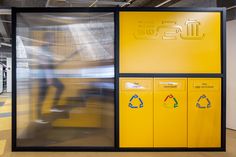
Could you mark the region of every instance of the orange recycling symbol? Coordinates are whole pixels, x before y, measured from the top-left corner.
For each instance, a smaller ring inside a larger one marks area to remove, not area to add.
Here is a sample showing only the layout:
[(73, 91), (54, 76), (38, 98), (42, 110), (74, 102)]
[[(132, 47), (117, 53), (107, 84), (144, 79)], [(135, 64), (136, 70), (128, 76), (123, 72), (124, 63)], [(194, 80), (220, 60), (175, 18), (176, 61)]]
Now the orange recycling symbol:
[(169, 94), (169, 96), (168, 94), (164, 100), (164, 104), (163, 105), (168, 108), (177, 108), (178, 106), (178, 102), (176, 98), (171, 94)]

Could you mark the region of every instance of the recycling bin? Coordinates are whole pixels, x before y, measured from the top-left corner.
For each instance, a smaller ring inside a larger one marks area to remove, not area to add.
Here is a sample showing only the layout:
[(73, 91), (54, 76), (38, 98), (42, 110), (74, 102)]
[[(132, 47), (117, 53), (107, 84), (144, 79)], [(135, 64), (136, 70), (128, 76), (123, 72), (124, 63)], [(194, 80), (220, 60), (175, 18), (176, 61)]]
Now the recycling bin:
[(119, 78), (119, 92), (120, 90), (119, 97), (119, 140), (121, 148), (132, 147), (153, 147), (153, 78)]
[(154, 81), (154, 147), (187, 147), (187, 78), (155, 78)]
[(221, 78), (189, 78), (188, 81), (188, 147), (221, 147)]

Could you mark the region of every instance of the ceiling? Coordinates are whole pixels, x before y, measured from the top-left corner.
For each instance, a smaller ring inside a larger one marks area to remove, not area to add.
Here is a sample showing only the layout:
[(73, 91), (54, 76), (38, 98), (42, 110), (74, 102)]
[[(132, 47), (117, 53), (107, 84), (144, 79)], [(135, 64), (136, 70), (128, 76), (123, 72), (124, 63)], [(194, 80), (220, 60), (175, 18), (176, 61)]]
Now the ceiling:
[(123, 7), (139, 7), (144, 6), (151, 7), (155, 6), (159, 4), (165, 5), (177, 2), (181, 0), (0, 0), (0, 5), (4, 6), (13, 7), (114, 7), (118, 6)]

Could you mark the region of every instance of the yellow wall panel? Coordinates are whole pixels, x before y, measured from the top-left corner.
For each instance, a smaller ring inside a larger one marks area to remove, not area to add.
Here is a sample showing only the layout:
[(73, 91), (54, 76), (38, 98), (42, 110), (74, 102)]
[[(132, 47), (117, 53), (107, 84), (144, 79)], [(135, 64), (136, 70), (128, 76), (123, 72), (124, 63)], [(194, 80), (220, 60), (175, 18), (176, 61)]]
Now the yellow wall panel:
[(119, 129), (120, 133), (120, 147), (153, 147), (153, 78), (120, 78), (120, 85), (119, 108), (119, 117), (120, 125)]
[(123, 73), (221, 73), (221, 68), (220, 23), (220, 13), (218, 12), (150, 12), (135, 11), (129, 12), (123, 11), (119, 13), (120, 15), (120, 27), (119, 34), (120, 43), (119, 47), (120, 51), (120, 72)]
[(188, 81), (188, 147), (220, 147), (221, 145), (221, 78), (189, 78)]
[(155, 78), (154, 83), (154, 147), (187, 147), (187, 78)]

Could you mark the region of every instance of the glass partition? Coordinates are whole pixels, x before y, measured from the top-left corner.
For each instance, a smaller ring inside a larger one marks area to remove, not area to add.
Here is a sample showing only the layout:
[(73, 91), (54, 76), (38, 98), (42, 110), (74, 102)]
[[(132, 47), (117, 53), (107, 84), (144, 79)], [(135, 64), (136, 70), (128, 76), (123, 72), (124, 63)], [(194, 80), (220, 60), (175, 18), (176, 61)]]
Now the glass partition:
[(0, 95), (3, 91), (3, 76), (4, 78), (3, 66), (4, 65), (0, 64)]
[(56, 13), (47, 13), (17, 13), (16, 36), (16, 57), (17, 61), (16, 68), (17, 92), (17, 147), (24, 147), (33, 146), (38, 147), (59, 146), (68, 147), (72, 146), (81, 147), (114, 147), (114, 14), (107, 12), (96, 12), (64, 13), (60, 12)]

